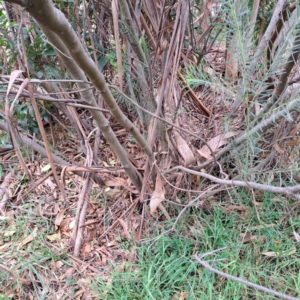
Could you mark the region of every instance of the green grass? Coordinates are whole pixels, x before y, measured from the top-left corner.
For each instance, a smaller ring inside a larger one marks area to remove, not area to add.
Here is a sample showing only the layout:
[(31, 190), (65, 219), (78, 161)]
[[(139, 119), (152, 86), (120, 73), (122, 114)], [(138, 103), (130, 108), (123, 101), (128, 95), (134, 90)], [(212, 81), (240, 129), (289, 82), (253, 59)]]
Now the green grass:
[[(104, 280), (100, 277), (93, 281), (92, 288), (100, 299), (179, 299), (182, 292), (188, 295), (185, 299), (237, 299), (278, 299), (271, 295), (257, 291), (231, 280), (226, 279), (212, 273), (197, 263), (193, 257), (195, 253), (202, 254), (221, 248), (227, 247), (222, 251), (204, 258), (209, 261), (212, 267), (232, 275), (281, 292), (300, 297), (300, 260), (299, 247), (293, 238), (293, 230), (289, 221), (284, 223), (279, 222), (286, 213), (284, 209), (285, 202), (272, 202), (272, 195), (265, 195), (258, 209), (261, 222), (259, 223), (249, 196), (240, 192), (238, 202), (233, 204), (247, 206), (244, 215), (232, 212), (226, 213), (217, 206), (208, 214), (193, 208), (178, 225), (176, 231), (153, 242), (144, 243), (137, 246), (137, 262), (124, 265), (122, 269), (117, 266), (108, 280)], [(300, 222), (295, 216), (291, 221), (295, 228), (299, 228)], [(244, 243), (245, 234), (254, 240)]]
[[(133, 245), (131, 241), (120, 239), (118, 247), (129, 253), (135, 250), (136, 258), (134, 262), (121, 263), (116, 260), (108, 260), (107, 265), (102, 268), (104, 276), (86, 275), (87, 268), (82, 265), (74, 266), (63, 251), (57, 251), (45, 242), (47, 237), (55, 232), (54, 219), (40, 217), (34, 204), (25, 203), (9, 217), (0, 219), (0, 246), (11, 243), (4, 251), (0, 251), (0, 264), (7, 267), (14, 275), (14, 277), (0, 269), (0, 299), (29, 299), (28, 294), (34, 299), (51, 299), (60, 293), (62, 299), (70, 299), (77, 291), (93, 289), (92, 299), (105, 299), (109, 300), (120, 299), (136, 300), (141, 299), (202, 299), (223, 300), (256, 299), (278, 299), (271, 295), (248, 288), (243, 285), (215, 274), (201, 266), (194, 258), (195, 254), (201, 255), (223, 247), (227, 248), (215, 254), (205, 257), (213, 268), (246, 280), (300, 298), (300, 263), (299, 244), (293, 238), (293, 227), (299, 234), (300, 220), (296, 213), (282, 222), (283, 217), (287, 216), (287, 208), (294, 204), (271, 194), (258, 194), (255, 199), (261, 203), (257, 206), (260, 222), (252, 203), (252, 194), (239, 190), (229, 196), (225, 195), (221, 200), (211, 200), (211, 208), (205, 212), (198, 208), (190, 208), (176, 226), (176, 230), (154, 240)], [(151, 238), (155, 237), (172, 226), (172, 221), (157, 222), (162, 229), (155, 225)], [(20, 248), (20, 243), (36, 230), (37, 234), (31, 242)], [(228, 206), (245, 207), (243, 212), (232, 209), (226, 212)], [(53, 265), (59, 261), (63, 266), (56, 269)], [(72, 269), (71, 275), (64, 275)], [(15, 298), (17, 290), (20, 298)], [(87, 266), (93, 263), (86, 261)]]
[[(47, 235), (53, 233), (53, 220), (44, 218), (35, 213), (34, 207), (29, 204), (24, 204), (19, 207), (23, 210), (16, 210), (12, 216), (7, 219), (0, 220), (0, 246), (10, 245), (0, 252), (0, 264), (8, 269), (9, 273), (0, 268), (0, 299), (31, 299), (46, 299), (53, 291), (51, 284), (51, 279), (53, 279), (53, 264), (58, 261), (63, 261), (64, 264), (70, 264), (62, 253), (56, 253), (56, 251), (46, 245), (45, 240)], [(28, 239), (31, 235), (33, 239)]]

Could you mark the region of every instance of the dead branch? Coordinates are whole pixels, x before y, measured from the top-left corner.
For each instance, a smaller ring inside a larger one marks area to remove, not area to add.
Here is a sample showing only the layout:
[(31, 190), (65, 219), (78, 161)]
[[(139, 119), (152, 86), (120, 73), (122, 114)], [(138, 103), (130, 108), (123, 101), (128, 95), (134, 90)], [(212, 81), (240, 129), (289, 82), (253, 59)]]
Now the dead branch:
[(225, 278), (230, 279), (260, 291), (276, 296), (283, 299), (292, 300), (300, 300), (300, 299), (295, 297), (284, 294), (281, 293), (270, 289), (260, 285), (252, 283), (243, 279), (233, 276), (218, 270), (210, 266), (208, 262), (204, 261), (203, 259), (205, 256), (213, 254), (218, 251), (225, 249), (226, 248), (221, 248), (205, 254), (201, 255), (200, 257), (196, 255), (194, 257), (200, 264), (210, 271), (219, 275)]
[(253, 182), (246, 182), (242, 181), (234, 180), (221, 179), (213, 176), (206, 173), (195, 171), (181, 166), (177, 166), (163, 173), (166, 174), (171, 173), (171, 172), (179, 170), (195, 175), (204, 177), (205, 178), (209, 179), (214, 182), (222, 185), (237, 186), (241, 187), (252, 188), (264, 191), (272, 192), (273, 193), (277, 193), (285, 195), (290, 196), (299, 200), (300, 198), (300, 194), (298, 193), (300, 190), (300, 185), (296, 185), (291, 187), (279, 187), (266, 185)]

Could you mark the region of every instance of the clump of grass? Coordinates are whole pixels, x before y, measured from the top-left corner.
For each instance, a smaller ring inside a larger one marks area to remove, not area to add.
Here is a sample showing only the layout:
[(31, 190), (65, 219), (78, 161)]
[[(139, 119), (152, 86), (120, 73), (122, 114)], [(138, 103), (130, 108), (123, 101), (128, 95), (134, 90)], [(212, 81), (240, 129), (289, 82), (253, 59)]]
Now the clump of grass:
[[(237, 200), (232, 199), (231, 205), (245, 206), (245, 212), (225, 212), (226, 203), (218, 202), (210, 212), (206, 213), (198, 209), (191, 209), (177, 226), (177, 231), (168, 236), (164, 236), (153, 242), (136, 245), (137, 263), (126, 263), (122, 269), (116, 267), (108, 280), (104, 280), (99, 277), (90, 285), (100, 299), (180, 299), (184, 292), (185, 299), (237, 299), (278, 299), (271, 295), (248, 288), (243, 285), (212, 273), (197, 263), (193, 257), (196, 253), (203, 254), (223, 247), (227, 248), (215, 255), (207, 257), (213, 267), (229, 274), (278, 291), (295, 296), (300, 296), (300, 257), (297, 245), (293, 238), (293, 227), (299, 227), (300, 223), (296, 217), (285, 223), (278, 222), (282, 219), (285, 202), (281, 201), (274, 201), (274, 196), (270, 194), (264, 195), (256, 211), (252, 205), (248, 195), (240, 191)], [(259, 212), (260, 221), (256, 217)]]
[(103, 282), (100, 277), (93, 285), (94, 289), (99, 295), (100, 299), (170, 299), (176, 293), (181, 291), (183, 287), (189, 288), (189, 284), (196, 284), (186, 278), (192, 278), (197, 281), (197, 269), (195, 263), (190, 259), (195, 245), (188, 239), (181, 237), (177, 239), (166, 237), (162, 237), (159, 241), (151, 243), (150, 245), (143, 245), (138, 248), (138, 255), (136, 264), (127, 263), (122, 270), (113, 272), (110, 282)]
[(53, 285), (53, 279), (55, 280), (54, 264), (59, 261), (64, 265), (70, 265), (66, 256), (62, 253), (57, 253), (54, 249), (50, 248), (46, 245), (47, 235), (51, 234), (55, 231), (54, 224), (54, 220), (41, 217), (30, 203), (22, 204), (15, 212), (11, 207), (10, 216), (0, 222), (0, 243), (1, 249), (5, 249), (5, 251), (0, 251), (0, 263), (2, 267), (0, 270), (0, 299), (45, 299), (54, 295), (56, 289)]

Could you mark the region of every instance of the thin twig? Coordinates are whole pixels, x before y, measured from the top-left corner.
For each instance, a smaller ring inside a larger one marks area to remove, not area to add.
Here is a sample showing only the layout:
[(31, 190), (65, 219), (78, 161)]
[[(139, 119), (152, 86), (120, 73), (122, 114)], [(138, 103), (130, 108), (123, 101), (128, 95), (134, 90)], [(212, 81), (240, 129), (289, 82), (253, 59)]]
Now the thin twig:
[(171, 173), (171, 172), (179, 170), (198, 176), (201, 176), (210, 180), (216, 183), (224, 185), (235, 186), (250, 188), (258, 189), (259, 190), (268, 191), (273, 193), (277, 193), (287, 195), (293, 197), (297, 199), (300, 199), (300, 194), (298, 193), (300, 190), (300, 185), (296, 185), (291, 187), (283, 187), (271, 186), (263, 184), (261, 184), (253, 182), (247, 182), (235, 180), (220, 179), (209, 174), (192, 170), (181, 166), (177, 166), (163, 173), (166, 174)]
[(281, 293), (270, 289), (260, 285), (255, 284), (245, 280), (228, 274), (218, 270), (210, 266), (208, 262), (202, 260), (203, 257), (214, 253), (223, 249), (224, 249), (223, 247), (222, 249), (218, 249), (209, 253), (207, 253), (199, 257), (196, 254), (194, 257), (200, 264), (210, 271), (219, 275), (225, 278), (230, 279), (260, 291), (279, 297), (283, 299), (292, 300), (300, 300), (300, 298), (298, 298), (284, 294)]

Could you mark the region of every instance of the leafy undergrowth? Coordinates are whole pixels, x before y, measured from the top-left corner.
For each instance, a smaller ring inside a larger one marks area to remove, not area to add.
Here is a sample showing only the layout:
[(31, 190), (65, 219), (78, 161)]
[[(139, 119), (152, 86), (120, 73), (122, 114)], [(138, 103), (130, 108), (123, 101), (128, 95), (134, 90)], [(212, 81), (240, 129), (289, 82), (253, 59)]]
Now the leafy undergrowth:
[[(175, 219), (158, 221), (145, 239), (139, 243), (134, 242), (134, 232), (129, 229), (130, 236), (126, 238), (108, 236), (101, 240), (93, 239), (89, 246), (89, 254), (82, 252), (79, 260), (71, 256), (72, 245), (67, 246), (68, 230), (57, 229), (57, 215), (46, 215), (42, 208), (51, 206), (45, 199), (33, 199), (16, 207), (11, 207), (6, 216), (0, 218), (0, 282), (0, 299), (214, 299), (278, 299), (272, 296), (246, 287), (240, 284), (212, 273), (196, 262), (194, 255), (201, 255), (226, 246), (221, 252), (205, 257), (213, 268), (287, 294), (300, 297), (300, 262), (299, 245), (296, 241), (293, 233), (299, 231), (300, 223), (299, 216), (286, 213), (287, 208), (293, 206), (286, 199), (270, 194), (262, 194), (253, 202), (251, 194), (245, 194), (241, 189), (219, 198), (202, 201), (197, 206), (190, 209), (178, 222), (175, 230), (164, 235), (158, 236), (171, 227)], [(53, 207), (63, 204), (53, 202)]]

